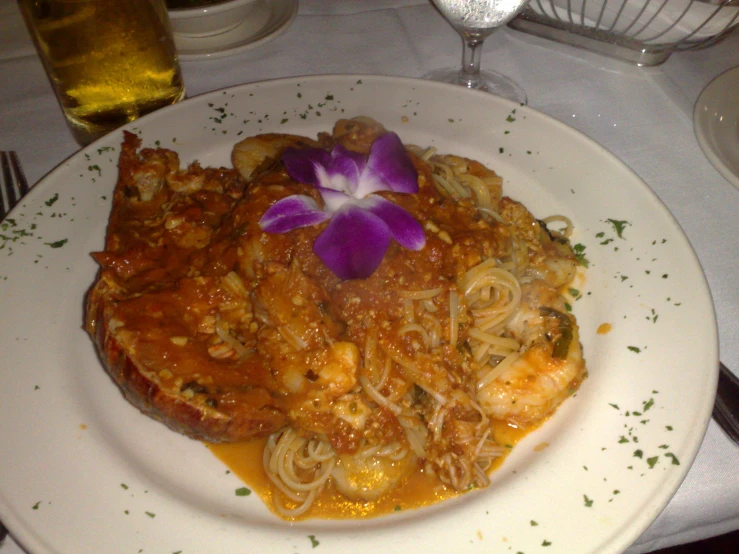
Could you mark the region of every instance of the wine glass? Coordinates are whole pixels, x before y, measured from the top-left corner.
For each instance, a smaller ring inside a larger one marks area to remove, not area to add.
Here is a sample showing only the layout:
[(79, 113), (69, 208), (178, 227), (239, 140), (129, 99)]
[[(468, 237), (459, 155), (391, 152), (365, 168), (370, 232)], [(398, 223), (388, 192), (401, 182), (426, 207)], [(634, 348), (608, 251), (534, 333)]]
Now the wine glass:
[(461, 85), (469, 88), (488, 92), (525, 104), (527, 100), (525, 91), (514, 81), (502, 74), (492, 71), (481, 71), (480, 67), (483, 42), (495, 29), (511, 20), (525, 7), (529, 0), (432, 0), (443, 16), (462, 37), (464, 46), (462, 64), (462, 68), (449, 68), (432, 71), (423, 78)]

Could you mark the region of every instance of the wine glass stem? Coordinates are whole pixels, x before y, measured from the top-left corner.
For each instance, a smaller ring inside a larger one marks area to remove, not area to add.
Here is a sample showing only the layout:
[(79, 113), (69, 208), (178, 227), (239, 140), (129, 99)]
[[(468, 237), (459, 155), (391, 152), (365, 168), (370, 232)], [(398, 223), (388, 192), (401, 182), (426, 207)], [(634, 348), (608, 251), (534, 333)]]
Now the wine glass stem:
[(479, 37), (464, 36), (463, 60), (462, 64), (463, 68), (463, 72), (471, 79), (479, 78), (480, 71), (482, 48), (484, 39)]

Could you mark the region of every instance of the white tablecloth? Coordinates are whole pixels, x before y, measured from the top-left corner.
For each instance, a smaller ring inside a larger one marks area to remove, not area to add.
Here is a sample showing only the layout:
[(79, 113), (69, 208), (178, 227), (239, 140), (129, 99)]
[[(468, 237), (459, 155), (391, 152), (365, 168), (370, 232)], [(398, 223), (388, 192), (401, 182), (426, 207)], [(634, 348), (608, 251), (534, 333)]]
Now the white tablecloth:
[[(739, 192), (708, 163), (697, 143), (692, 128), (691, 108), (705, 84), (723, 71), (739, 64), (739, 33), (709, 49), (674, 54), (662, 67), (642, 68), (503, 28), (485, 42), (482, 66), (494, 67), (518, 81), (528, 91), (529, 105), (574, 127), (609, 149), (643, 178), (673, 213), (688, 236), (705, 270), (717, 310), (722, 360), (736, 371), (739, 367)], [(301, 0), (298, 16), (283, 37), (235, 56), (207, 61), (190, 61), (182, 64), (189, 96), (236, 84), (297, 75), (336, 73), (362, 73), (418, 77), (432, 69), (459, 64), (461, 52), (460, 39), (425, 0), (332, 1)], [(0, 150), (17, 150), (31, 182), (35, 182), (79, 148), (69, 132), (13, 1), (0, 5)], [(667, 508), (627, 553), (638, 554), (739, 529), (739, 448), (728, 440), (713, 420), (692, 469)], [(10, 538), (0, 548), (1, 554), (20, 554), (24, 551)]]

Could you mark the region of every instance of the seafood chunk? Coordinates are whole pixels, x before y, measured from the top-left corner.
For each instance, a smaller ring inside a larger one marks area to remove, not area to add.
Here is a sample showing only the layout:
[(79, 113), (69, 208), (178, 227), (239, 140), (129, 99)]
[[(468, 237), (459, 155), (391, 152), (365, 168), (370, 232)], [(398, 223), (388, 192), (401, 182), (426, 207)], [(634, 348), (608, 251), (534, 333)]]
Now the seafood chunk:
[(549, 415), (574, 391), (585, 376), (585, 367), (577, 327), (572, 316), (566, 313), (562, 297), (546, 282), (538, 280), (522, 286), (521, 308), (507, 326), (509, 334), (523, 344), (521, 352), (510, 355), (479, 378), (477, 399), (484, 412), (491, 418), (506, 421), (514, 425), (525, 427), (536, 423)]
[(234, 166), (241, 174), (245, 180), (251, 181), (259, 175), (271, 169), (278, 164), (283, 151), (290, 147), (300, 148), (321, 146), (317, 142), (307, 138), (293, 135), (273, 134), (264, 134), (246, 138), (235, 145), (232, 152), (232, 162)]

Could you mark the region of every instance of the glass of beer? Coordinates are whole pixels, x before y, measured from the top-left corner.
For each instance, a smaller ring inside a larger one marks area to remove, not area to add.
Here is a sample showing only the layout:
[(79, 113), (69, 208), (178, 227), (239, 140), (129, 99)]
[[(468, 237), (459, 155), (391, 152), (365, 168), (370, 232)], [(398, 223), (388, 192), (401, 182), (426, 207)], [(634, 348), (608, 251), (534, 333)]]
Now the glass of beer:
[(145, 114), (181, 100), (186, 94), (164, 0), (17, 0), (21, 11), (70, 128), (77, 142), (86, 145), (116, 128)]

